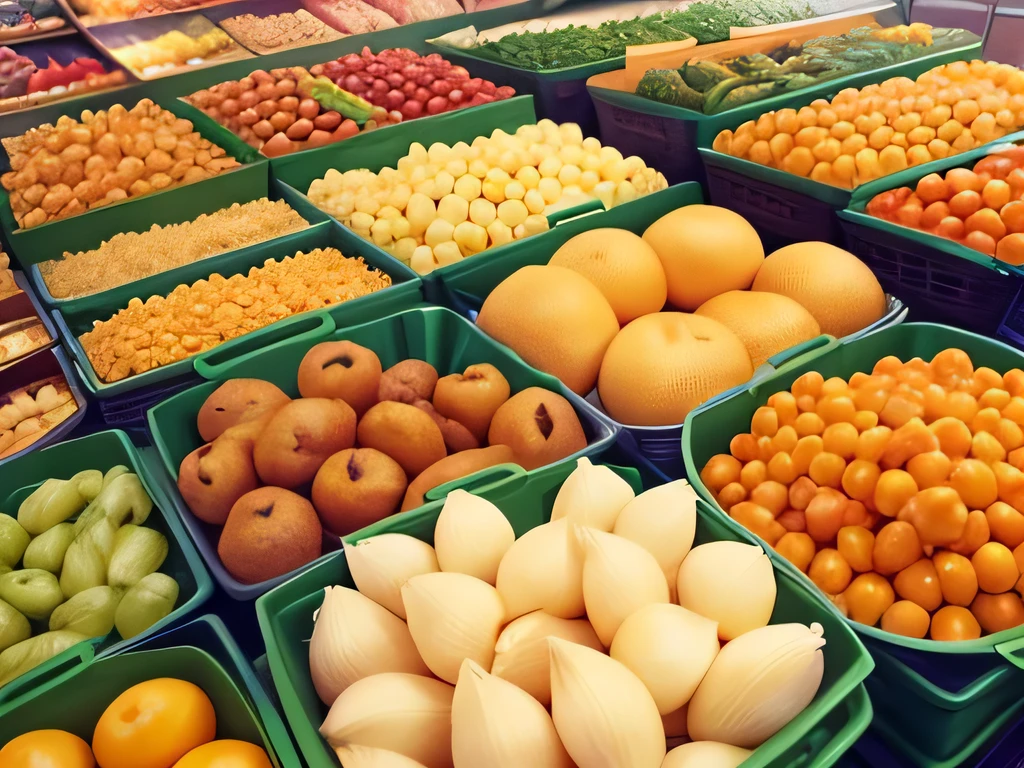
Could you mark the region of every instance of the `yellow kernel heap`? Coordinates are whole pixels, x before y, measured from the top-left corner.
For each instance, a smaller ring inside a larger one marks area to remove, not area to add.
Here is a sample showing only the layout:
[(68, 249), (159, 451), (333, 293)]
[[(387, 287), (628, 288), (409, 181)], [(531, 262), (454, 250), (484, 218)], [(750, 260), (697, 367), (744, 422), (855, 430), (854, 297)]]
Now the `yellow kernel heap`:
[(412, 144), (395, 168), (384, 168), (377, 174), (364, 169), (342, 172), (332, 169), (311, 184), (307, 193), (312, 202), (364, 238), (370, 240), (423, 275), (481, 251), (548, 230), (547, 214), (597, 198), (608, 208), (668, 187), (665, 177), (634, 156), (625, 158), (614, 148), (604, 147), (593, 137), (584, 138), (578, 125), (542, 120), (534, 125), (523, 125), (512, 136), (499, 129), (468, 144)]
[(970, 62), (959, 61), (940, 66), (921, 75), (916, 81), (901, 76), (859, 89), (846, 88), (829, 101), (820, 98), (806, 107), (769, 112), (732, 130), (721, 131), (713, 143), (714, 150), (838, 187), (851, 188), (888, 174), (968, 150), (1003, 137), (1024, 126), (1024, 72), (1012, 66), (977, 60)]
[(239, 166), (239, 162), (195, 131), (191, 122), (177, 117), (145, 98), (129, 111), (119, 104), (98, 112), (83, 111), (80, 122), (62, 115), (55, 126), (46, 125), (4, 143), (11, 157), (11, 171), (0, 177), (0, 182), (10, 194), (11, 208), (20, 227), (26, 229), (126, 199), (141, 196), (173, 186), (202, 180)]
[(83, 347), (100, 380), (114, 382), (209, 350), (228, 340), (256, 330), (294, 314), (336, 304), (380, 290), (392, 284), (389, 276), (367, 266), (362, 258), (349, 258), (333, 247), (297, 254), (279, 261), (267, 260), (262, 267), (253, 267), (247, 275), (237, 274), (228, 278), (215, 274), (190, 286), (180, 285), (165, 297), (154, 296), (144, 301), (134, 297), (125, 308), (108, 320), (95, 322), (93, 329), (79, 337)]

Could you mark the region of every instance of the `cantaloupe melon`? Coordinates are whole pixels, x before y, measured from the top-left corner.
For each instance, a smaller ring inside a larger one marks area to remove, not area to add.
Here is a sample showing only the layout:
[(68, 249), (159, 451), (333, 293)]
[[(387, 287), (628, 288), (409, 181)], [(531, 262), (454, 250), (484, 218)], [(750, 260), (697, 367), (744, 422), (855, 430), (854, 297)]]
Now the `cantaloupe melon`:
[(708, 205), (689, 205), (670, 212), (653, 223), (644, 233), (643, 239), (651, 245), (661, 261), (667, 278), (668, 300), (676, 308), (692, 312), (709, 299), (727, 291), (748, 289), (764, 259), (764, 250), (757, 232), (743, 217), (727, 209)]
[(842, 337), (858, 331), (879, 320), (885, 314), (886, 302), (884, 292), (871, 270), (851, 253), (824, 242), (805, 242), (783, 247), (767, 257), (754, 280), (752, 290), (772, 292), (790, 297), (805, 307), (818, 321), (821, 332), (837, 337)]
[(579, 273), (563, 267), (531, 265), (521, 268), (494, 288), (485, 301), (477, 319), (478, 326), (492, 337), (514, 350), (529, 364), (558, 378), (574, 392), (584, 396), (594, 387), (605, 351), (620, 328), (615, 313), (598, 288)]
[(640, 316), (660, 311), (666, 302), (667, 284), (664, 270), (656, 253), (641, 237), (627, 230), (611, 228), (600, 228), (587, 231), (573, 237), (560, 247), (550, 259), (549, 264), (568, 268), (581, 274), (595, 284), (609, 302), (621, 326)]
[(736, 334), (745, 345), (755, 369), (775, 354), (819, 335), (820, 331), (818, 323), (808, 310), (791, 298), (774, 293), (746, 291), (729, 291), (707, 301), (697, 309), (696, 314), (717, 320)]
[(733, 332), (717, 321), (707, 317), (674, 312), (661, 312), (638, 318), (621, 330), (609, 346), (601, 366), (598, 390), (604, 408), (616, 421), (633, 426), (658, 426), (680, 424), (693, 408), (717, 394), (751, 379), (753, 367), (744, 344)]

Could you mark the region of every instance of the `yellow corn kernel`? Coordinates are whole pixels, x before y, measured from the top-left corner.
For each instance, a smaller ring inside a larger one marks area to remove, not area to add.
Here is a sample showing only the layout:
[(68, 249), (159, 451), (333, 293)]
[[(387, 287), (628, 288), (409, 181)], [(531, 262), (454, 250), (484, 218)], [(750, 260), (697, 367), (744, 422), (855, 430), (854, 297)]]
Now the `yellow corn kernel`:
[(783, 161), (782, 166), (783, 170), (796, 175), (804, 177), (808, 176), (816, 163), (810, 149), (803, 147), (797, 146), (789, 153)]
[(815, 158), (820, 162), (831, 163), (842, 154), (842, 149), (841, 142), (836, 138), (829, 136), (812, 148), (812, 152)]
[(485, 228), (495, 220), (497, 216), (497, 208), (492, 202), (484, 198), (479, 198), (470, 202), (469, 209), (469, 220)]
[(829, 129), (832, 136), (840, 141), (844, 140), (850, 136), (856, 134), (856, 129), (853, 123), (846, 121), (840, 121), (833, 124), (831, 128)]
[(457, 243), (450, 240), (439, 244), (433, 247), (433, 256), (439, 267), (444, 267), (462, 260), (463, 255)]
[(512, 230), (504, 223), (496, 219), (489, 225), (486, 229), (491, 241), (491, 247), (496, 247), (512, 241), (514, 236)]
[(857, 170), (857, 177), (858, 183), (862, 184), (868, 181), (878, 178), (882, 175), (879, 159), (879, 153), (875, 150), (869, 147), (865, 147), (856, 153), (855, 158)]
[(769, 145), (774, 162), (778, 166), (794, 147), (794, 137), (788, 133), (779, 133), (769, 141)]
[(908, 161), (906, 153), (903, 148), (893, 145), (889, 145), (881, 150), (878, 155), (879, 164), (881, 168), (881, 175), (886, 175), (904, 170), (908, 167)]
[(908, 162), (911, 167), (932, 161), (933, 159), (926, 145), (913, 145), (906, 151)]
[(437, 209), (438, 216), (455, 226), (467, 220), (469, 213), (469, 202), (464, 198), (456, 194), (449, 194), (440, 200)]
[(487, 248), (488, 236), (485, 228), (470, 221), (464, 221), (456, 226), (454, 232), (454, 240), (458, 245), (463, 256), (467, 256), (481, 252)]
[(467, 173), (457, 179), (453, 188), (454, 194), (464, 199), (467, 203), (480, 197), (482, 190), (481, 180), (472, 174)]
[(758, 140), (751, 148), (749, 152), (749, 157), (751, 161), (759, 164), (768, 166), (773, 165), (773, 158), (768, 141), (764, 140)]
[(562, 187), (556, 178), (542, 178), (537, 190), (542, 194), (545, 201), (548, 205), (554, 204), (560, 200), (562, 196)]

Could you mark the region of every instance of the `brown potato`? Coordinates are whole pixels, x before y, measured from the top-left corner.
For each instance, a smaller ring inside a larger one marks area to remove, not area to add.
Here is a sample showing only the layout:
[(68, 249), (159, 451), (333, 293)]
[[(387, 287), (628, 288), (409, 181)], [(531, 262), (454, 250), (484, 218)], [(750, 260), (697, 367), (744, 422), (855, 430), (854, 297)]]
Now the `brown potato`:
[(561, 395), (538, 387), (530, 387), (516, 394), (499, 407), (492, 419), (488, 434), (490, 444), (502, 444), (510, 446), (515, 456), (515, 461), (529, 471), (563, 459), (586, 447), (587, 440), (578, 417), (569, 401)]
[(432, 365), (421, 360), (409, 359), (400, 362), (385, 371), (381, 378), (378, 395), (379, 401), (394, 401), (411, 405), (418, 400), (431, 400), (438, 380), (438, 374)]
[(253, 454), (256, 471), (265, 484), (288, 488), (294, 488), (313, 480), (323, 463), (332, 455), (355, 444), (356, 416), (352, 408), (343, 401), (323, 398), (304, 398), (288, 403), (275, 414), (256, 441)]
[(360, 418), (371, 407), (376, 404), (382, 371), (381, 362), (374, 351), (348, 341), (318, 343), (306, 353), (298, 368), (298, 388), (303, 397), (324, 397), (341, 399), (348, 403)]
[(432, 465), (419, 475), (408, 487), (401, 508), (402, 512), (417, 508), (423, 504), (426, 493), (437, 486), (456, 480), (489, 467), (507, 463), (515, 463), (512, 449), (504, 445), (492, 445), (486, 448), (464, 451), (445, 458)]
[(227, 429), (241, 423), (255, 419), (267, 411), (281, 407), (292, 400), (282, 390), (272, 383), (257, 379), (232, 379), (223, 383), (206, 399), (197, 416), (197, 427), (202, 438), (209, 442), (214, 440)]
[(487, 363), (468, 366), (463, 373), (445, 376), (438, 381), (434, 391), (433, 404), (439, 413), (464, 425), (482, 442), (486, 440), (488, 430), (494, 413), (510, 396), (510, 385), (497, 367)]
[(402, 467), (410, 478), (414, 478), (429, 466), (445, 457), (447, 453), (441, 431), (431, 417), (412, 405), (391, 401), (383, 401), (372, 407), (359, 423), (357, 433), (360, 446), (374, 448), (388, 455)]
[(325, 528), (336, 535), (344, 536), (397, 512), (407, 486), (406, 474), (400, 465), (387, 455), (373, 448), (350, 448), (334, 455), (325, 462), (318, 472), (312, 486), (312, 501)]

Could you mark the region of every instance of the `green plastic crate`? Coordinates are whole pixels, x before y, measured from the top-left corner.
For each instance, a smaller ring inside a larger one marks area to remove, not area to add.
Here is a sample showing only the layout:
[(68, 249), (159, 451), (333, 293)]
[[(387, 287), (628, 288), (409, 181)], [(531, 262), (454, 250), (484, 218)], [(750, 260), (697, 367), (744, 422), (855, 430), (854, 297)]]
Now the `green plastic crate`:
[[(1024, 681), (1024, 625), (975, 640), (952, 643), (907, 638), (850, 621), (878, 662), (879, 672), (866, 681), (881, 714), (919, 752), (940, 763), (959, 755), (966, 757), (974, 744), (994, 735), (1008, 706), (1019, 699), (1018, 689)], [(744, 391), (692, 411), (683, 426), (682, 451), (690, 484), (715, 510), (717, 519), (741, 536), (764, 545), (777, 567), (802, 581), (830, 611), (840, 615), (824, 594), (784, 558), (724, 513), (698, 475), (712, 455), (729, 452), (729, 440), (736, 434), (749, 431), (751, 415), (775, 392), (787, 390), (801, 374), (814, 369), (827, 378), (834, 376), (848, 378), (857, 371), (870, 372), (877, 360), (892, 354), (905, 361), (917, 356), (929, 360), (942, 349), (953, 347), (967, 351), (976, 367), (987, 366), (1001, 372), (1024, 365), (1024, 354), (1008, 345), (964, 331), (935, 324), (910, 323), (889, 327), (848, 343), (823, 336), (773, 359), (778, 372)]]
[(213, 584), (197, 553), (172, 509), (171, 504), (154, 481), (136, 449), (125, 434), (119, 431), (106, 431), (62, 443), (31, 453), (0, 466), (0, 486), (3, 490), (2, 508), (14, 517), (19, 506), (44, 480), (54, 477), (68, 478), (85, 469), (107, 470), (116, 465), (125, 465), (138, 475), (155, 505), (145, 525), (167, 537), (169, 552), (159, 571), (175, 578), (180, 589), (176, 609), (144, 633), (127, 641), (121, 639), (115, 630), (105, 637), (81, 643), (17, 678), (0, 689), (0, 712), (3, 703), (31, 691), (52, 674), (51, 669), (64, 667), (71, 660), (94, 656), (105, 657), (157, 634), (178, 623), (187, 615), (194, 612), (213, 594)]
[[(513, 393), (534, 385), (559, 392), (559, 381), (525, 365), (515, 354), (493, 341), (465, 319), (442, 307), (420, 307), (353, 327), (336, 329), (328, 322), (298, 336), (243, 352), (236, 349), (214, 350), (195, 359), (195, 369), (208, 383), (199, 384), (169, 399), (151, 410), (148, 417), (153, 444), (158, 450), (167, 476), (176, 483), (182, 459), (203, 444), (196, 427), (196, 415), (208, 396), (226, 379), (253, 377), (272, 381), (292, 397), (298, 397), (297, 372), (300, 361), (309, 349), (320, 342), (346, 339), (375, 350), (385, 369), (406, 358), (422, 359), (432, 364), (441, 376), (458, 372), (475, 363), (492, 363), (507, 377)], [(169, 491), (177, 510), (217, 581), (237, 600), (251, 600), (288, 579), (287, 575), (253, 585), (244, 585), (233, 578), (222, 565), (216, 551), (219, 528), (199, 521), (190, 511), (175, 488)], [(616, 428), (602, 415), (578, 404), (574, 405), (588, 439), (588, 448), (573, 456), (600, 454), (615, 441)], [(510, 464), (480, 471), (428, 493), (428, 499), (456, 487), (477, 487), (508, 475)], [(310, 312), (311, 319), (331, 320), (328, 316)], [(327, 535), (324, 541), (340, 545), (338, 538)]]
[(192, 682), (204, 690), (213, 703), (217, 719), (216, 739), (236, 739), (263, 746), (275, 768), (302, 768), (285, 725), (222, 621), (215, 616), (206, 615), (176, 629), (134, 645), (119, 654), (96, 660), (87, 652), (58, 669), (54, 667), (37, 688), (0, 708), (0, 745), (33, 730), (54, 728), (69, 731), (91, 743), (94, 729), (104, 710), (117, 696), (135, 684), (162, 677), (172, 677)]
[[(761, 766), (815, 768), (831, 765), (867, 729), (872, 709), (861, 683), (874, 666), (861, 643), (843, 622), (822, 607), (791, 574), (777, 570), (778, 594), (772, 622), (820, 622), (825, 629), (825, 674), (822, 686), (810, 707), (758, 749), (743, 765), (748, 768)], [(270, 666), (286, 717), (309, 768), (333, 768), (339, 764), (317, 730), (327, 712), (310, 681), (307, 641), (313, 630), (313, 613), (323, 601), (323, 587), (337, 585), (355, 588), (342, 551), (260, 598), (255, 605), (267, 647)], [(511, 522), (517, 536), (549, 520), (556, 491), (575, 466), (569, 461), (530, 474), (519, 473), (474, 491), (497, 505)], [(411, 514), (384, 520), (344, 539), (348, 544), (383, 533), (405, 533), (433, 544), (433, 532), (443, 501), (436, 501)], [(695, 545), (710, 541), (739, 539), (700, 503)], [(639, 492), (644, 488), (638, 470), (612, 467)]]
[[(269, 184), (269, 163), (251, 147), (225, 131), (207, 115), (183, 102), (175, 100), (163, 100), (160, 105), (179, 117), (191, 120), (196, 131), (219, 146), (240, 162), (241, 166), (196, 183), (173, 187), (145, 196), (126, 200), (65, 219), (59, 219), (27, 230), (18, 229), (6, 190), (0, 190), (0, 225), (14, 257), (24, 267), (42, 261), (61, 258), (66, 250), (81, 251), (80, 245), (95, 244), (138, 226), (164, 225), (194, 218), (200, 214), (229, 204), (267, 196)], [(140, 94), (129, 108), (144, 96)]]
[(915, 78), (931, 68), (954, 61), (981, 57), (982, 45), (980, 40), (976, 43), (939, 52), (908, 61), (834, 79), (711, 115), (645, 98), (628, 92), (588, 84), (588, 90), (595, 103), (603, 139), (627, 155), (634, 153), (665, 174), (673, 182), (703, 177), (698, 147), (709, 147), (721, 130), (732, 129), (769, 111), (804, 106), (820, 96), (832, 95), (846, 88), (858, 88), (896, 76)]
[[(217, 273), (226, 276), (248, 273), (250, 268), (261, 266), (271, 253), (278, 261), (298, 251), (321, 247), (336, 247), (348, 256), (362, 256), (369, 265), (393, 277), (393, 286), (337, 305), (328, 311), (339, 322), (362, 322), (372, 317), (379, 317), (421, 301), (421, 281), (414, 273), (395, 259), (382, 256), (364, 241), (334, 222), (323, 222), (304, 231), (263, 245), (252, 246), (186, 266), (192, 281)], [(194, 379), (193, 356), (113, 383), (105, 383), (99, 379), (82, 346), (78, 336), (92, 329), (94, 320), (106, 320), (128, 305), (131, 298), (168, 294), (181, 282), (176, 269), (105, 292), (98, 296), (76, 300), (75, 312), (63, 309), (53, 313), (63, 345), (71, 356), (87, 390), (98, 399), (112, 398), (153, 386), (167, 386)], [(259, 349), (289, 336), (296, 328), (313, 323), (310, 313), (299, 313), (224, 343), (217, 349), (234, 350)]]

